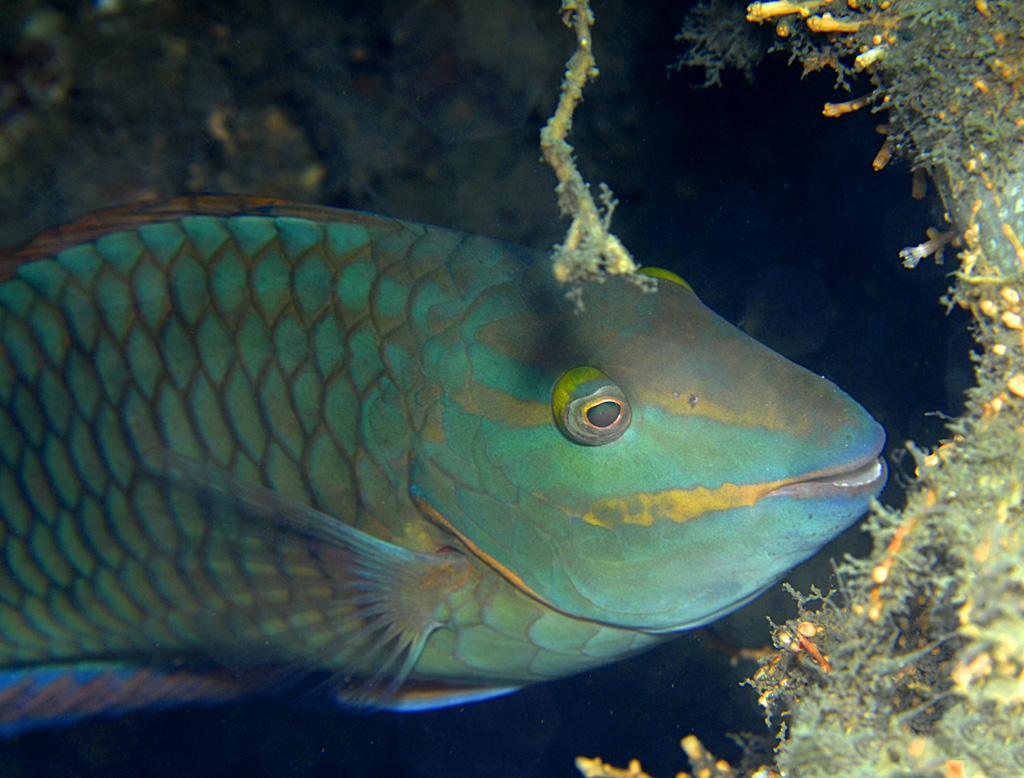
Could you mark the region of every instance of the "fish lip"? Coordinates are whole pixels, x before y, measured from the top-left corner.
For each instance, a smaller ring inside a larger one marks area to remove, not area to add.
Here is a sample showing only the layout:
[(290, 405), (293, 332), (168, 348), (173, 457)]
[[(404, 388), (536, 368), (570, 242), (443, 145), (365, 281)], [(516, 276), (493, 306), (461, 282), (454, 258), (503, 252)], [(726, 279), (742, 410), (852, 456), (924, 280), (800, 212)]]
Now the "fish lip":
[(857, 459), (796, 477), (765, 495), (767, 497), (788, 497), (802, 499), (837, 497), (853, 497), (866, 494), (875, 494), (880, 490), (886, 481), (888, 473), (886, 464), (878, 450)]

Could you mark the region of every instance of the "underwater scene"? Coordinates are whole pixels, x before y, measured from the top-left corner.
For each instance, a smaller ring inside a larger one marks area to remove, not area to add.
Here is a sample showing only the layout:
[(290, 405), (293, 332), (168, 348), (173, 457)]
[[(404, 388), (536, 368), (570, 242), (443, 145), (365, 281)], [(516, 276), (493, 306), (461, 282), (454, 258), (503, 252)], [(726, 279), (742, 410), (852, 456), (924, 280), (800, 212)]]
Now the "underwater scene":
[[(0, 23), (0, 776), (539, 776), (812, 775), (1024, 775), (1024, 756), (1012, 737), (976, 764), (944, 730), (1017, 732), (1024, 691), (1014, 617), (985, 614), (959, 585), (994, 547), (1018, 549), (1021, 458), (988, 450), (962, 456), (984, 469), (1002, 534), (971, 536), (954, 517), (933, 527), (905, 505), (961, 509), (962, 482), (920, 487), (971, 433), (956, 417), (1014, 419), (1024, 386), (1015, 364), (1023, 254), (1008, 204), (1024, 115), (1009, 97), (990, 110), (1010, 127), (976, 163), (998, 214), (943, 176), (954, 155), (941, 132), (900, 120), (938, 110), (913, 82), (871, 67), (940, 29), (991, 42), (977, 91), (985, 100), (1024, 85), (1015, 52), (1000, 49), (1024, 23), (1013, 3), (789, 0), (779, 3), (595, 0), (588, 40), (572, 24), (587, 4), (549, 0), (224, 0), (4, 0)], [(555, 283), (548, 258), (555, 244), (577, 247), (538, 142), (558, 102), (568, 58), (591, 45), (598, 70), (571, 119), (572, 161), (602, 201), (600, 216), (650, 276)], [(992, 223), (1014, 267), (993, 273), (977, 258), (955, 277), (974, 292), (951, 291), (961, 252), (981, 251)], [(971, 394), (981, 354), (1006, 360), (986, 398)], [(846, 678), (878, 676), (898, 690), (863, 689), (839, 697)], [(842, 619), (852, 614), (885, 629), (857, 644)], [(1013, 564), (1003, 594), (1002, 615), (1020, 605)], [(860, 720), (874, 722), (859, 744), (834, 745)]]

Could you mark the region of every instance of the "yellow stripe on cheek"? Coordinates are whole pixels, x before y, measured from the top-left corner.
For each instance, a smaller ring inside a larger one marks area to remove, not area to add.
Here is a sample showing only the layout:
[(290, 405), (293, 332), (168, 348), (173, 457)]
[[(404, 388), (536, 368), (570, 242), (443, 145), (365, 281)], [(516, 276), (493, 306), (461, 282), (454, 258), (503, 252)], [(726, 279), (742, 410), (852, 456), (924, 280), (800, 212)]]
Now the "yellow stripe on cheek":
[(607, 528), (620, 524), (650, 526), (657, 521), (665, 519), (681, 523), (706, 513), (751, 506), (767, 494), (785, 484), (785, 480), (747, 485), (738, 485), (727, 483), (714, 490), (700, 486), (686, 490), (680, 489), (654, 493), (641, 493), (619, 497), (603, 498), (592, 503), (590, 509), (580, 517), (588, 523)]

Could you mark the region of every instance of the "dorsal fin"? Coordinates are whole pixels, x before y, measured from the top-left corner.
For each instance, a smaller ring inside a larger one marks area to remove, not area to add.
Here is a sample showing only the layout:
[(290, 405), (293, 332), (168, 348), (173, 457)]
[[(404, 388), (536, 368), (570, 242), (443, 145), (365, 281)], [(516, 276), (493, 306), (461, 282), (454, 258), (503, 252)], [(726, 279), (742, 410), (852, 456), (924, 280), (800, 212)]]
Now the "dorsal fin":
[(107, 234), (136, 228), (140, 225), (177, 220), (190, 215), (203, 215), (229, 217), (242, 215), (285, 216), (310, 219), (322, 222), (342, 222), (362, 224), (371, 230), (395, 229), (399, 227), (395, 221), (368, 213), (291, 202), (277, 199), (229, 195), (199, 195), (182, 197), (164, 201), (151, 200), (132, 203), (90, 213), (74, 221), (45, 230), (22, 245), (6, 250), (0, 250), (0, 282), (9, 279), (21, 264), (54, 255), (68, 248), (95, 240)]

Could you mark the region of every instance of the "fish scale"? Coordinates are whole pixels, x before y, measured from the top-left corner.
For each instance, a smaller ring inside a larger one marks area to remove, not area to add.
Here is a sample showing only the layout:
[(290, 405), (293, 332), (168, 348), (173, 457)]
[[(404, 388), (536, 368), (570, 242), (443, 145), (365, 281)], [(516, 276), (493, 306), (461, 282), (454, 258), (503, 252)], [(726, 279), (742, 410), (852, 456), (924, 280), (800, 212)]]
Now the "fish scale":
[[(117, 208), (51, 231), (0, 260), (0, 732), (143, 706), (288, 690), (304, 677), (345, 703), (415, 710), (479, 699), (611, 661), (736, 608), (851, 523), (884, 482), (880, 429), (850, 397), (722, 323), (681, 283), (650, 295), (614, 279), (587, 292), (587, 310), (579, 314), (550, 279), (540, 254), (476, 236), (356, 213), (246, 198), (198, 198)], [(632, 416), (600, 414), (601, 424), (634, 421), (607, 446), (574, 439), (558, 404), (573, 396), (575, 367), (612, 393), (596, 404), (631, 402)]]
[[(18, 488), (3, 489), (4, 557), (13, 578), (3, 588), (22, 610), (30, 598), (39, 612), (3, 633), (35, 648), (9, 646), (0, 659), (5, 663), (74, 656), (82, 648), (71, 641), (48, 594), (69, 587), (73, 560), (81, 571), (102, 567), (90, 577), (94, 599), (74, 589), (71, 594), (94, 606), (75, 611), (101, 623), (107, 652), (138, 643), (133, 627), (160, 599), (139, 593), (137, 561), (175, 546), (170, 523), (148, 530), (124, 504), (140, 500), (147, 481), (138, 477), (135, 453), (161, 446), (255, 474), (279, 492), (316, 505), (324, 495), (314, 495), (306, 487), (299, 466), (314, 419), (298, 419), (292, 391), (317, 392), (318, 386), (302, 387), (314, 371), (295, 375), (305, 356), (296, 353), (295, 327), (316, 328), (314, 316), (327, 308), (293, 305), (283, 256), (291, 251), (297, 280), (324, 275), (323, 261), (318, 256), (309, 262), (320, 266), (304, 274), (297, 259), (302, 237), (291, 224), (286, 241), (270, 219), (247, 223), (273, 235), (249, 261), (251, 271), (245, 279), (253, 303), (236, 335), (232, 326), (242, 322), (238, 290), (239, 247), (219, 221), (197, 216), (177, 225), (107, 236), (34, 265), (6, 285), (7, 298), (3, 326), (8, 379), (0, 391), (16, 398), (3, 412), (4, 440), (25, 439), (16, 451), (4, 452), (4, 482), (13, 476)], [(64, 381), (94, 400), (72, 415)], [(323, 468), (339, 465), (334, 447), (313, 447)], [(17, 622), (12, 605), (0, 609), (0, 624)], [(241, 361), (224, 357), (232, 338), (242, 350)], [(152, 268), (165, 263), (168, 283), (161, 287)], [(256, 438), (264, 443), (246, 452), (237, 442)], [(99, 307), (99, 317), (83, 312), (82, 299)], [(328, 381), (343, 365), (337, 360), (325, 371)], [(37, 523), (29, 533), (30, 512), (49, 528)], [(287, 360), (274, 360), (273, 342)], [(165, 584), (164, 599), (178, 596)]]

